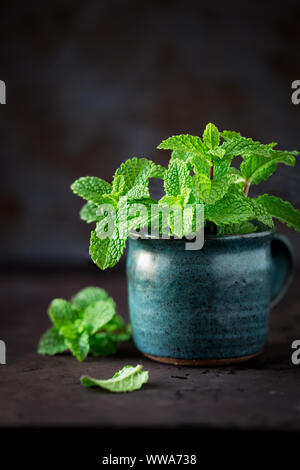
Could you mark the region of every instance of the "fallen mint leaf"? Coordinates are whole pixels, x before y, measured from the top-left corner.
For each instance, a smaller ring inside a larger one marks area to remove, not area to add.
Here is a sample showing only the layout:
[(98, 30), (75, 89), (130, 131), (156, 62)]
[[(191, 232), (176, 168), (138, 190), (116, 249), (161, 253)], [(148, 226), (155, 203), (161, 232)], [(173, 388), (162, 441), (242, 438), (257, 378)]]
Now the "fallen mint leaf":
[(97, 386), (104, 389), (108, 390), (112, 392), (127, 392), (131, 391), (138, 390), (148, 381), (149, 377), (148, 371), (142, 371), (142, 365), (137, 365), (136, 367), (130, 366), (126, 366), (114, 375), (111, 379), (103, 380), (95, 379), (91, 377), (86, 376), (82, 376), (80, 380), (83, 386), (90, 387)]

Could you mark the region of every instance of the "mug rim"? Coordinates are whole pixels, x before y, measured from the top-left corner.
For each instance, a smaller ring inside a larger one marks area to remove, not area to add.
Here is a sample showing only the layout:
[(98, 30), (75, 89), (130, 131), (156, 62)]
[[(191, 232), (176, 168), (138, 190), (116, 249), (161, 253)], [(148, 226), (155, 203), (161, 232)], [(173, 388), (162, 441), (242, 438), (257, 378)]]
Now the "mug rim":
[[(269, 236), (273, 235), (278, 232), (274, 229), (269, 229), (271, 230), (266, 230), (248, 233), (242, 234), (217, 235), (204, 235), (204, 241), (209, 240), (219, 241), (226, 240), (232, 240), (244, 238), (248, 239), (249, 238), (260, 238)], [(144, 237), (142, 239), (139, 237), (133, 237), (129, 236), (129, 240), (134, 240), (132, 241), (141, 240), (152, 240), (152, 241), (156, 240), (163, 241), (163, 240), (168, 241), (183, 241), (184, 243), (188, 242), (192, 240), (186, 239), (185, 237), (181, 238), (176, 238), (172, 237), (164, 239), (160, 237), (158, 238), (149, 234), (144, 234)]]

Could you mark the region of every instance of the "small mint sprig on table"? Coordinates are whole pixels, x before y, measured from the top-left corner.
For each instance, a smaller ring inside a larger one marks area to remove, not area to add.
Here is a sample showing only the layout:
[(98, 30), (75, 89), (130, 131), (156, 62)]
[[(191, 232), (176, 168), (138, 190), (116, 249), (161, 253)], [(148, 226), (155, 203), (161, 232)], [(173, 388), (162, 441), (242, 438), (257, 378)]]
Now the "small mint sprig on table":
[(117, 349), (118, 342), (129, 340), (131, 335), (130, 329), (130, 325), (126, 326), (122, 318), (117, 314), (116, 307), (114, 300), (109, 296), (105, 290), (97, 287), (87, 287), (78, 292), (69, 302), (67, 300), (58, 298), (53, 300), (48, 309), (49, 316), (54, 326), (47, 331), (43, 336), (40, 341), (38, 349), (38, 353), (43, 354), (53, 355), (70, 350), (79, 361), (83, 361), (89, 353), (98, 356), (114, 354)]
[(148, 381), (149, 375), (148, 371), (142, 371), (142, 365), (138, 365), (135, 367), (128, 365), (122, 369), (115, 374), (112, 378), (103, 380), (97, 379), (87, 376), (82, 376), (80, 380), (82, 384), (86, 387), (99, 387), (110, 391), (111, 392), (128, 392), (138, 390)]

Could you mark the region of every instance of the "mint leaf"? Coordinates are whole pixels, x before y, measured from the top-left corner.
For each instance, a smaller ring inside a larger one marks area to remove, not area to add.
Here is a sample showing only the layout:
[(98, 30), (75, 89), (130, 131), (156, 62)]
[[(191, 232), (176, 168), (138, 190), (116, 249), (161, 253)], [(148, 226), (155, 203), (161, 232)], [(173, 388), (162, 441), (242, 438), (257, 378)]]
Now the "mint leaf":
[(268, 211), (264, 206), (259, 203), (257, 199), (249, 199), (249, 201), (252, 206), (254, 213), (254, 219), (255, 219), (260, 222), (267, 226), (268, 228), (273, 229), (274, 225), (272, 217)]
[(105, 326), (105, 331), (112, 332), (113, 332), (116, 330), (126, 330), (127, 328), (125, 323), (123, 319), (120, 315), (116, 314)]
[(86, 376), (81, 377), (81, 382), (83, 386), (90, 387), (97, 386), (104, 389), (108, 390), (112, 392), (127, 392), (137, 390), (141, 388), (143, 384), (147, 382), (149, 377), (148, 371), (142, 371), (142, 365), (137, 365), (136, 367), (130, 366), (126, 366), (114, 375), (111, 379), (103, 380), (99, 380)]
[(164, 207), (170, 207), (181, 208), (183, 209), (189, 202), (191, 196), (192, 190), (191, 188), (183, 188), (178, 196), (169, 196), (167, 195), (161, 198), (159, 202), (159, 206)]
[(180, 195), (182, 190), (186, 188), (192, 188), (192, 179), (186, 163), (180, 160), (171, 160), (168, 168), (165, 174), (164, 181), (164, 187), (167, 195), (176, 196)]
[(270, 151), (277, 143), (263, 144), (257, 141), (254, 141), (250, 138), (246, 138), (235, 132), (231, 131), (223, 131), (221, 134), (225, 141), (220, 148), (224, 149), (225, 151), (224, 159), (231, 160), (236, 156), (240, 156), (244, 157), (249, 156), (254, 154), (262, 156), (269, 156)]
[(55, 326), (57, 330), (60, 330), (65, 324), (70, 322), (74, 322), (78, 317), (77, 312), (70, 303), (63, 299), (56, 298), (52, 301), (48, 309), (48, 313), (50, 318)]
[(111, 300), (100, 300), (96, 302), (89, 305), (84, 311), (81, 329), (83, 329), (89, 333), (89, 335), (92, 335), (98, 331), (112, 319), (116, 312), (116, 308), (114, 302), (110, 301)]
[(200, 156), (203, 158), (210, 160), (207, 154), (208, 149), (202, 141), (200, 137), (188, 135), (176, 135), (178, 136), (173, 136), (161, 142), (161, 144), (156, 148), (160, 149), (164, 149), (189, 152)]
[(67, 321), (63, 324), (59, 330), (59, 333), (63, 335), (66, 339), (72, 339), (76, 340), (81, 332), (82, 332), (82, 320), (79, 318), (72, 322), (71, 321)]
[(256, 231), (257, 231), (257, 227), (250, 222), (247, 221), (235, 224), (220, 225), (222, 226), (218, 227), (218, 232), (217, 230), (218, 235), (230, 235), (243, 234), (252, 233)]
[(153, 204), (157, 204), (157, 201), (150, 198), (144, 198), (130, 199), (126, 200), (125, 199), (120, 199), (118, 207), (118, 227), (121, 238), (128, 238), (130, 232), (139, 228), (148, 226), (151, 220), (151, 208)]
[(80, 362), (84, 360), (87, 356), (89, 352), (90, 347), (89, 344), (89, 337), (88, 333), (85, 331), (72, 338), (69, 337), (65, 339), (67, 345), (71, 351), (72, 353)]
[(217, 179), (218, 179), (229, 176), (230, 175), (232, 169), (234, 172), (235, 168), (234, 167), (230, 167), (230, 162), (221, 162), (221, 163), (214, 166), (214, 178)]
[(143, 184), (145, 185), (137, 185), (131, 188), (127, 193), (127, 197), (131, 199), (135, 199), (146, 198), (150, 196), (149, 191), (148, 184)]
[(210, 149), (213, 150), (217, 148), (219, 146), (220, 142), (220, 134), (217, 128), (214, 124), (210, 123), (206, 125), (206, 127), (203, 134), (203, 141), (206, 146)]
[(115, 175), (115, 176), (112, 183), (112, 190), (113, 194), (120, 195), (124, 195), (125, 193), (125, 179), (123, 175), (121, 174), (117, 175)]
[(244, 221), (249, 220), (254, 217), (254, 212), (251, 203), (248, 198), (245, 197), (243, 193), (236, 191), (232, 185), (228, 191), (226, 195), (220, 200), (213, 205), (206, 208), (206, 218), (214, 223), (219, 226), (225, 224), (239, 223)]
[(130, 325), (125, 326), (124, 320), (120, 316), (116, 314), (103, 328), (103, 329), (90, 337), (90, 350), (93, 355), (98, 356), (114, 354), (117, 350), (117, 343), (127, 341), (131, 338), (131, 329)]
[(221, 134), (222, 138), (227, 141), (236, 140), (240, 138), (242, 138), (241, 134), (235, 131), (224, 130)]
[(101, 219), (102, 218), (98, 216), (97, 213), (98, 206), (95, 204), (91, 202), (88, 202), (81, 208), (80, 213), (80, 218), (88, 223), (91, 223), (97, 221)]
[(227, 190), (230, 183), (230, 179), (225, 176), (221, 178), (215, 177), (212, 181), (208, 175), (200, 173), (201, 174), (196, 173), (193, 179), (194, 185), (194, 190), (197, 197), (204, 202), (209, 205), (213, 204), (224, 196)]
[(245, 158), (240, 167), (242, 176), (251, 184), (259, 184), (261, 181), (266, 180), (271, 176), (276, 169), (278, 163), (283, 163), (292, 167), (295, 163), (295, 158), (291, 152), (281, 151), (277, 151), (271, 150), (268, 156), (256, 155), (252, 155)]
[(89, 338), (91, 339), (90, 340), (90, 351), (95, 357), (104, 356), (115, 354), (117, 350), (117, 343), (118, 342), (113, 339), (113, 335), (110, 333), (104, 332), (100, 332)]
[(143, 187), (148, 186), (148, 179), (151, 177), (162, 177), (164, 171), (163, 167), (155, 165), (155, 163), (150, 160), (143, 158), (132, 158), (121, 164), (120, 168), (116, 170), (114, 178), (115, 179), (119, 176), (123, 176), (124, 180), (124, 184), (123, 193), (126, 194), (133, 188), (137, 186)]
[(159, 202), (159, 206), (164, 207), (170, 207), (174, 206), (181, 207), (181, 204), (179, 204), (179, 201), (181, 201), (181, 196), (170, 196), (166, 195), (161, 198)]
[(102, 204), (102, 195), (111, 193), (112, 189), (111, 185), (105, 181), (97, 177), (92, 177), (86, 176), (88, 177), (82, 177), (75, 181), (71, 186), (72, 191), (76, 194), (83, 198), (96, 204)]
[(218, 162), (219, 164), (219, 160), (222, 160), (225, 154), (225, 149), (218, 147), (219, 148), (211, 149), (207, 153), (213, 157), (214, 162)]
[(193, 153), (188, 151), (180, 150), (173, 150), (171, 154), (171, 160), (180, 159), (178, 160), (186, 161), (186, 162), (190, 160), (188, 159), (193, 159), (196, 155)]
[(86, 309), (90, 304), (93, 304), (98, 301), (102, 301), (110, 299), (108, 294), (103, 288), (96, 287), (90, 286), (92, 287), (87, 287), (81, 290), (75, 295), (71, 298), (71, 302), (72, 306), (76, 308), (79, 311)]
[(96, 231), (92, 231), (91, 234), (90, 244), (90, 248), (89, 252), (93, 261), (99, 268), (103, 270), (109, 267), (112, 267), (117, 264), (123, 253), (126, 245), (126, 240), (121, 239), (116, 237), (119, 235), (117, 234), (115, 239), (113, 238), (107, 238), (102, 240), (97, 237)]
[(233, 183), (237, 184), (242, 183), (244, 184), (245, 182), (245, 178), (242, 176), (241, 171), (234, 167), (230, 167), (228, 171), (228, 174), (232, 182)]
[(53, 355), (64, 352), (69, 348), (66, 344), (65, 339), (58, 331), (54, 326), (48, 330), (46, 332), (42, 337), (40, 341), (38, 349), (38, 353), (41, 354)]
[(188, 166), (191, 165), (195, 173), (197, 172), (200, 173), (205, 174), (209, 177), (210, 171), (210, 165), (208, 161), (196, 155), (190, 155), (187, 159), (186, 161)]
[(280, 222), (285, 223), (288, 227), (293, 228), (297, 231), (300, 231), (300, 214), (299, 210), (295, 209), (290, 203), (281, 199), (277, 197), (264, 194), (256, 199), (257, 203), (263, 206), (268, 212), (271, 217), (277, 218)]
[(165, 174), (166, 168), (160, 165), (154, 164), (155, 165), (152, 169), (152, 171), (150, 177), (155, 178), (163, 179)]

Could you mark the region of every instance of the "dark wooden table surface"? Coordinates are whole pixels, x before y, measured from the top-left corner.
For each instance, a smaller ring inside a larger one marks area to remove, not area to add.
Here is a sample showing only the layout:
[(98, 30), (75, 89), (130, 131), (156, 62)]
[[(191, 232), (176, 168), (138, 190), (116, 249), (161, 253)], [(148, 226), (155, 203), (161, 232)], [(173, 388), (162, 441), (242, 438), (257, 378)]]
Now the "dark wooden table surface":
[[(122, 270), (113, 270), (102, 273), (92, 266), (85, 270), (73, 269), (27, 270), (23, 269), (1, 272), (1, 303), (0, 338), (7, 344), (7, 365), (0, 365), (0, 426), (94, 426), (118, 428), (139, 427), (154, 428), (161, 427), (175, 428), (191, 426), (227, 429), (300, 430), (300, 367), (291, 363), (291, 344), (294, 339), (300, 339), (300, 271), (297, 272), (296, 278), (285, 299), (271, 314), (269, 341), (263, 354), (250, 362), (236, 366), (215, 368), (198, 368), (180, 367), (158, 364), (143, 357), (131, 343), (122, 346), (116, 355), (104, 358), (88, 358), (83, 364), (67, 354), (54, 357), (37, 355), (36, 350), (39, 338), (50, 325), (46, 312), (47, 306), (53, 297), (69, 298), (78, 290), (89, 285), (98, 285), (106, 289), (116, 300), (121, 315), (128, 319), (126, 277)], [(127, 394), (112, 394), (104, 391), (84, 388), (78, 380), (84, 374), (106, 379), (125, 365), (142, 363), (150, 375), (149, 383), (140, 391)]]

